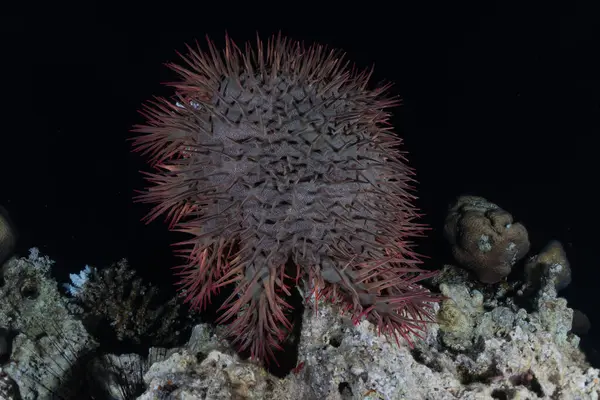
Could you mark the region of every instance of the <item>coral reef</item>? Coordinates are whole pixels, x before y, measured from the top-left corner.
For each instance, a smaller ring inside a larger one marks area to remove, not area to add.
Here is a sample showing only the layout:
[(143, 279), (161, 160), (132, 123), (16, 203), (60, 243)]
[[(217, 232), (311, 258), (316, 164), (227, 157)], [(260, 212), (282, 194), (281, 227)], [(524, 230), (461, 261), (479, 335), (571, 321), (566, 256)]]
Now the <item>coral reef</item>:
[(22, 400), (17, 383), (9, 375), (2, 371), (0, 374), (0, 399), (5, 400)]
[(356, 326), (336, 308), (312, 297), (310, 308), (306, 310), (300, 343), (298, 367), (283, 379), (276, 379), (255, 364), (241, 361), (208, 325), (198, 325), (187, 345), (173, 351), (166, 359), (151, 366), (144, 378), (148, 389), (139, 399), (193, 398), (205, 400), (222, 399), (306, 400), (423, 399), (443, 400), (468, 399), (598, 399), (600, 394), (600, 371), (590, 367), (578, 347), (579, 337), (570, 333), (572, 310), (567, 307), (565, 299), (557, 298), (551, 275), (544, 278), (531, 298), (535, 308), (529, 311), (516, 305), (517, 290), (489, 290), (490, 286), (470, 281), (467, 271), (448, 264), (434, 282), (447, 298), (439, 305), (440, 309), (449, 308), (440, 324), (430, 326), (424, 341), (417, 342), (414, 349), (394, 346), (387, 337), (377, 335), (376, 328), (366, 319)]
[(103, 321), (107, 321), (114, 331), (119, 340), (128, 340), (138, 343), (143, 340), (149, 340), (152, 345), (173, 345), (176, 341), (174, 325), (178, 319), (179, 305), (175, 296), (166, 302), (160, 302), (156, 287), (145, 285), (140, 277), (136, 276), (136, 272), (128, 265), (127, 260), (124, 259), (108, 267), (100, 269), (92, 268), (88, 266), (78, 275), (71, 274), (72, 284), (66, 285), (67, 289), (74, 297), (76, 304), (81, 305), (84, 314), (82, 318), (88, 326), (92, 326)]
[(512, 215), (484, 198), (475, 196), (460, 196), (450, 208), (445, 222), (444, 233), (452, 248), (452, 252), (456, 260), (460, 265), (473, 271), (481, 282), (488, 283), (496, 283), (508, 275), (515, 263), (524, 257), (529, 251), (530, 245), (527, 231), (522, 224), (514, 222)]
[(305, 48), (302, 44), (278, 37), (242, 51), (228, 38), (222, 54), (209, 41), (209, 52), (191, 49), (183, 59), (187, 66), (170, 64), (181, 80), (172, 84), (176, 92), (172, 99), (159, 98), (142, 111), (148, 122), (135, 127), (134, 150), (147, 155), (155, 171), (147, 174), (151, 186), (137, 199), (155, 205), (146, 220), (166, 215), (172, 229), (191, 234), (182, 251), (188, 261), (180, 270), (182, 288), (192, 306), (203, 310), (213, 294), (225, 285), (236, 284), (235, 292), (224, 302), (219, 322), (228, 323), (228, 335), (240, 351), (247, 350), (257, 359), (269, 362), (292, 328), (288, 298), (301, 278), (320, 296), (344, 302), (357, 323), (363, 316), (377, 324), (381, 332), (411, 342), (432, 319), (432, 303), (440, 299), (417, 283), (435, 274), (419, 269), (420, 257), (414, 252), (412, 240), (424, 233), (413, 199), (414, 174), (399, 148), (401, 140), (390, 131), (388, 110), (398, 102), (387, 97), (388, 85), (369, 89), (370, 72), (348, 68), (342, 53), (317, 45)]
[(96, 357), (88, 363), (87, 367), (90, 374), (97, 378), (88, 382), (92, 386), (87, 394), (94, 393), (95, 395), (94, 399), (132, 400), (145, 391), (145, 385), (143, 381), (143, 375), (147, 372), (149, 363), (153, 363), (162, 360), (162, 358), (149, 357), (146, 359), (137, 354), (124, 354), (120, 355), (111, 354), (107, 354)]
[[(299, 335), (298, 364), (288, 375), (279, 379), (257, 364), (244, 359), (230, 348), (224, 334), (226, 327), (201, 324), (195, 327), (188, 342), (180, 347), (150, 349), (147, 358), (136, 354), (99, 354), (97, 345), (81, 323), (71, 315), (75, 310), (61, 294), (49, 273), (53, 262), (33, 248), (29, 258), (12, 259), (3, 266), (4, 283), (0, 288), (0, 337), (6, 341), (1, 346), (9, 358), (0, 363), (0, 393), (10, 400), (83, 399), (143, 400), (189, 398), (205, 400), (231, 399), (296, 400), (452, 399), (521, 399), (530, 398), (599, 400), (600, 394), (600, 370), (590, 367), (579, 347), (580, 338), (574, 334), (575, 313), (557, 293), (562, 269), (547, 267), (521, 281), (512, 281), (491, 285), (471, 280), (467, 270), (447, 264), (431, 282), (444, 296), (442, 302), (433, 305), (440, 324), (430, 324), (413, 347), (396, 345), (394, 338), (378, 334), (378, 327), (365, 318), (356, 324), (352, 314), (343, 313), (343, 305), (327, 303), (313, 292), (310, 296)], [(78, 298), (84, 296), (95, 272), (90, 268), (75, 276), (69, 292)], [(567, 256), (552, 259), (545, 251), (531, 259), (565, 262)], [(136, 279), (123, 266), (120, 270), (124, 281)]]
[(53, 262), (46, 256), (40, 256), (38, 249), (33, 248), (28, 258), (12, 258), (2, 266), (3, 284), (0, 288), (0, 325), (6, 333), (4, 337), (8, 359), (2, 364), (2, 371), (19, 384), (21, 398), (25, 400), (63, 398), (71, 398), (79, 386), (73, 382), (79, 380), (79, 362), (98, 346), (86, 330), (82, 323), (69, 313), (66, 299), (60, 295), (56, 282), (49, 276)]
[[(34, 248), (28, 258), (12, 258), (2, 266), (3, 284), (0, 288), (0, 335), (0, 397), (9, 400), (80, 400), (95, 399), (134, 400), (144, 389), (142, 378), (149, 364), (162, 360), (160, 350), (154, 349), (146, 359), (137, 354), (117, 355), (100, 352), (100, 340), (90, 324), (83, 324), (80, 319), (90, 315), (70, 299), (62, 296), (57, 283), (50, 274), (54, 262)], [(148, 298), (153, 299), (157, 291), (142, 284), (124, 260), (99, 272), (92, 268), (87, 268), (88, 274), (78, 274), (69, 292), (75, 294), (84, 307), (91, 307), (93, 299), (97, 301), (98, 314), (115, 321), (130, 318), (129, 326), (131, 330), (123, 329), (122, 334), (137, 343), (146, 336), (156, 334), (158, 339), (153, 342), (166, 346), (176, 341), (168, 339), (177, 337), (172, 321), (173, 317), (172, 311), (167, 313), (154, 312), (148, 305)], [(120, 308), (115, 305), (118, 300), (124, 302)]]

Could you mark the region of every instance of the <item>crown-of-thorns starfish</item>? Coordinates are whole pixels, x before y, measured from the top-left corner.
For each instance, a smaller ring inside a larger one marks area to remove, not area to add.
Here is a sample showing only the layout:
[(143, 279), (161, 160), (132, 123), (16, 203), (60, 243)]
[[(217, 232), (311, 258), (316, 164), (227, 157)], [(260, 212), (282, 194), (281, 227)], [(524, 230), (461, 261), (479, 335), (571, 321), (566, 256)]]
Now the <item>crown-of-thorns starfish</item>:
[(143, 110), (148, 124), (136, 126), (135, 149), (147, 155), (157, 171), (146, 174), (151, 185), (137, 200), (156, 204), (146, 219), (150, 220), (166, 213), (172, 229), (191, 234), (181, 251), (187, 260), (178, 270), (186, 299), (193, 307), (204, 308), (214, 292), (226, 285), (236, 284), (235, 292), (222, 304), (220, 321), (229, 323), (229, 333), (240, 350), (250, 350), (252, 357), (270, 360), (291, 328), (286, 297), (300, 278), (319, 296), (343, 301), (356, 320), (366, 316), (386, 334), (407, 339), (425, 329), (425, 322), (432, 321), (431, 302), (438, 298), (416, 283), (433, 275), (417, 267), (420, 259), (413, 249), (412, 238), (423, 234), (425, 227), (414, 221), (419, 217), (413, 193), (414, 176), (399, 148), (401, 141), (391, 130), (388, 110), (399, 102), (384, 95), (390, 85), (368, 89), (371, 71), (360, 71), (348, 64), (340, 52), (317, 45), (308, 47), (280, 36), (241, 50), (228, 37), (222, 54), (210, 40), (207, 52), (191, 49), (183, 58), (187, 66), (168, 64), (181, 78), (170, 85), (176, 89), (173, 99), (158, 98)]

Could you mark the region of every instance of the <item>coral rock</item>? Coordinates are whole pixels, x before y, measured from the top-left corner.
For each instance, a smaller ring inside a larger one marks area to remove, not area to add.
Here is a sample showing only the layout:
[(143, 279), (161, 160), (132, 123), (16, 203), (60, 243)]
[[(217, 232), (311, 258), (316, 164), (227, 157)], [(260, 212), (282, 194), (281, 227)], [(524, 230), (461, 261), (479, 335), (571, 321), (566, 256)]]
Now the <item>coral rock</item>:
[(525, 266), (525, 273), (528, 284), (535, 286), (539, 286), (539, 280), (549, 273), (548, 269), (554, 269), (551, 274), (555, 288), (559, 291), (567, 287), (571, 281), (571, 271), (570, 264), (566, 256), (566, 252), (560, 242), (556, 241), (550, 241), (539, 254), (529, 258)]
[(526, 255), (530, 247), (527, 230), (521, 223), (514, 223), (512, 215), (495, 204), (490, 202), (483, 198), (474, 196), (461, 196), (450, 209), (446, 218), (444, 231), (446, 238), (451, 244), (453, 254), (457, 262), (462, 266), (473, 271), (482, 283), (496, 283), (509, 274), (514, 264)]
[[(599, 371), (588, 364), (578, 347), (579, 337), (567, 332), (571, 324), (571, 310), (563, 299), (557, 298), (552, 284), (541, 287), (539, 294), (545, 299), (528, 312), (503, 295), (496, 296), (494, 291), (485, 294), (475, 289), (458, 268), (445, 267), (442, 277), (436, 280), (447, 299), (441, 304), (453, 304), (462, 314), (458, 319), (450, 316), (444, 322), (456, 321), (450, 324), (431, 325), (424, 339), (413, 349), (394, 346), (387, 337), (378, 335), (375, 326), (366, 319), (356, 326), (335, 307), (311, 296), (302, 327), (297, 368), (284, 378), (278, 379), (266, 373), (255, 363), (244, 361), (217, 341), (209, 326), (199, 324), (188, 344), (152, 365), (144, 377), (148, 389), (139, 400), (167, 398), (212, 400), (217, 399), (311, 400), (422, 399), (448, 400), (501, 399), (598, 399), (600, 388)], [(470, 322), (459, 329), (455, 326), (467, 317)], [(490, 308), (482, 306), (495, 301), (498, 306)]]

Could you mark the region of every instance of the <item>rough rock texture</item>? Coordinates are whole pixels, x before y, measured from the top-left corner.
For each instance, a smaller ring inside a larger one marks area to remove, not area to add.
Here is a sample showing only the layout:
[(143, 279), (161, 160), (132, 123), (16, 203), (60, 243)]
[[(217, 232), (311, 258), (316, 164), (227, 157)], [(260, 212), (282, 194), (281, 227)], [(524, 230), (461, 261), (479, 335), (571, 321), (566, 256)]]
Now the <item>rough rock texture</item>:
[[(50, 276), (54, 262), (34, 248), (27, 258), (12, 258), (2, 266), (0, 290), (0, 391), (0, 400), (35, 399), (83, 400), (90, 399), (132, 400), (145, 390), (142, 378), (149, 364), (162, 359), (161, 354), (171, 354), (166, 350), (154, 349), (148, 358), (143, 358), (136, 354), (117, 355), (101, 353), (91, 330), (78, 319), (85, 315), (82, 308), (62, 295), (57, 282)], [(129, 286), (135, 294), (150, 294), (144, 298), (154, 295), (153, 289), (140, 284), (133, 273), (125, 273), (101, 291), (97, 282), (77, 287), (79, 299), (86, 297), (85, 290), (90, 290), (99, 306), (120, 301), (126, 306), (135, 307), (138, 314), (145, 314), (148, 303), (144, 301), (128, 301), (131, 296), (122, 296), (122, 289)], [(176, 337), (178, 332), (167, 333), (161, 326), (170, 325), (171, 317), (160, 320), (163, 325), (153, 325), (154, 333)], [(106, 317), (116, 318), (125, 314), (135, 318), (135, 313), (124, 313), (121, 308), (112, 307)], [(140, 339), (151, 328), (142, 324), (133, 335)], [(104, 278), (114, 276), (115, 269), (109, 269)], [(124, 266), (126, 261), (121, 261), (119, 265)], [(123, 267), (115, 271), (124, 272)]]
[(88, 389), (85, 395), (89, 396), (91, 399), (130, 400), (135, 398), (144, 391), (145, 387), (143, 380), (143, 375), (147, 370), (148, 364), (148, 360), (155, 362), (163, 359), (150, 356), (147, 361), (137, 354), (124, 354), (119, 356), (112, 354), (107, 354), (95, 358), (86, 366), (89, 370), (96, 378), (87, 382)]
[(454, 257), (460, 265), (473, 271), (481, 282), (488, 283), (496, 283), (509, 274), (513, 265), (528, 253), (530, 246), (527, 230), (521, 223), (514, 223), (512, 215), (484, 198), (475, 196), (461, 196), (450, 208), (445, 222), (444, 233), (451, 246)]
[(4, 333), (3, 338), (6, 342), (7, 362), (2, 365), (2, 372), (6, 374), (18, 384), (23, 400), (32, 399), (68, 398), (74, 386), (69, 380), (73, 378), (79, 360), (96, 346), (93, 340), (80, 322), (69, 313), (66, 299), (60, 295), (56, 282), (50, 278), (50, 269), (53, 263), (48, 257), (39, 255), (37, 249), (32, 249), (29, 258), (14, 258), (5, 263), (2, 269), (3, 284), (0, 288), (0, 325)]
[(9, 258), (11, 254), (14, 250), (16, 243), (16, 232), (14, 226), (9, 217), (8, 212), (4, 208), (0, 206), (0, 266)]
[(533, 285), (540, 280), (540, 276), (544, 274), (547, 269), (552, 268), (558, 270), (552, 275), (556, 278), (554, 284), (558, 292), (569, 285), (571, 281), (571, 271), (570, 264), (566, 256), (566, 253), (561, 243), (554, 240), (547, 244), (542, 251), (538, 254), (529, 258), (525, 265), (525, 269), (526, 281)]
[(9, 376), (4, 372), (0, 372), (0, 399), (5, 400), (22, 400), (20, 395), (18, 386), (16, 382)]
[[(439, 325), (432, 325), (423, 340), (416, 340), (416, 348), (412, 350), (404, 344), (399, 347), (384, 336), (379, 336), (371, 323), (365, 320), (356, 326), (334, 306), (312, 299), (305, 313), (299, 348), (299, 362), (297, 368), (283, 379), (275, 378), (257, 364), (242, 360), (233, 352), (220, 331), (206, 325), (197, 325), (185, 347), (169, 349), (152, 348), (148, 360), (135, 355), (96, 357), (97, 376), (112, 399), (131, 399), (138, 386), (143, 386), (139, 399), (263, 399), (267, 400), (440, 399), (598, 399), (600, 394), (600, 371), (589, 366), (578, 347), (579, 339), (572, 331), (573, 310), (567, 307), (567, 300), (557, 297), (557, 277), (563, 270), (555, 268), (543, 268), (533, 282), (505, 282), (493, 286), (470, 281), (468, 271), (447, 265), (432, 283), (448, 298), (435, 306), (439, 311)], [(24, 399), (85, 399), (81, 391), (74, 394), (73, 369), (82, 364), (89, 368), (86, 354), (94, 345), (80, 322), (71, 317), (55, 281), (49, 277), (50, 260), (34, 252), (27, 258), (10, 260), (3, 268), (4, 284), (0, 289), (4, 302), (0, 304), (0, 319), (8, 360), (3, 362), (0, 376), (8, 399), (19, 399), (14, 392), (16, 382)], [(126, 392), (121, 382), (128, 382)]]
[(102, 322), (108, 323), (119, 341), (130, 341), (137, 344), (143, 339), (155, 346), (171, 346), (177, 343), (178, 337), (173, 334), (178, 316), (179, 306), (176, 296), (161, 304), (158, 288), (146, 284), (129, 265), (125, 258), (118, 262), (100, 269), (87, 267), (84, 273), (85, 280), (80, 282), (82, 287), (75, 288), (71, 285), (66, 285), (74, 296), (74, 304), (81, 306), (83, 315), (78, 315), (89, 331), (94, 331), (96, 325)]
[(197, 326), (189, 344), (166, 359), (151, 366), (145, 377), (149, 389), (139, 399), (307, 399), (331, 400), (370, 399), (597, 399), (600, 392), (599, 371), (588, 366), (578, 347), (579, 338), (570, 333), (572, 314), (564, 299), (557, 297), (550, 270), (542, 279), (540, 289), (529, 300), (531, 306), (529, 311), (516, 305), (517, 291), (507, 285), (491, 289), (468, 281), (466, 271), (447, 265), (435, 282), (448, 298), (440, 306), (445, 316), (439, 326), (432, 325), (426, 338), (412, 351), (406, 346), (398, 347), (376, 333), (371, 324), (365, 320), (355, 327), (332, 306), (318, 303), (318, 311), (306, 309), (299, 352), (299, 366), (283, 380), (275, 378), (256, 365), (242, 361), (217, 340), (207, 326)]

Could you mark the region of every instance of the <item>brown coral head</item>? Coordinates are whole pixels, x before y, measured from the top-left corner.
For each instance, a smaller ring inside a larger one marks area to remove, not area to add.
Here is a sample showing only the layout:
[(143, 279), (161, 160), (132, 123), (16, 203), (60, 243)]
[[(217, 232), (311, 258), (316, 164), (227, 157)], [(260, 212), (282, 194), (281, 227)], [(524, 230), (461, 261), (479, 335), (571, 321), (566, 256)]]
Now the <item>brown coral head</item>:
[(552, 240), (543, 248), (539, 254), (530, 258), (525, 265), (525, 269), (526, 279), (531, 286), (536, 287), (541, 283), (543, 276), (547, 276), (552, 280), (557, 291), (559, 291), (567, 287), (571, 281), (571, 267), (566, 255), (565, 249), (559, 241)]
[(515, 223), (511, 214), (482, 198), (470, 196), (459, 198), (455, 206), (451, 208), (446, 220), (445, 231), (446, 236), (452, 246), (452, 252), (457, 262), (462, 266), (473, 271), (481, 282), (490, 284), (498, 282), (509, 274), (513, 265), (528, 253), (530, 246), (527, 230), (521, 223)]

